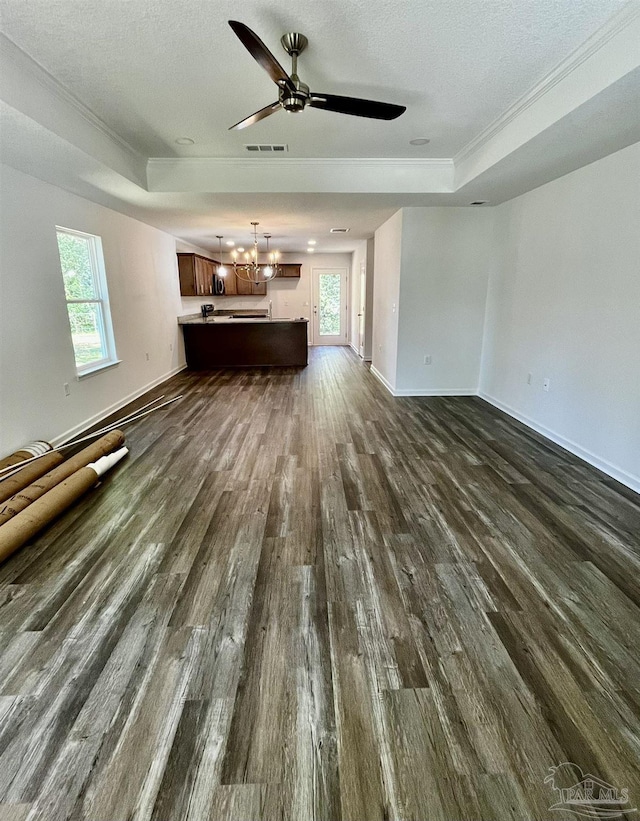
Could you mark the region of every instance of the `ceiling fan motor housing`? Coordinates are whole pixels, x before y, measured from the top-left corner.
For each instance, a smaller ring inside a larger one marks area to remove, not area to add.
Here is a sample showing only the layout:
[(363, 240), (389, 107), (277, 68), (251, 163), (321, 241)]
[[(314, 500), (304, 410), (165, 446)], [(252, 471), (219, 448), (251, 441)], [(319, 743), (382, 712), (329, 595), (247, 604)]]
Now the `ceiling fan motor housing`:
[(291, 78), (296, 88), (296, 93), (292, 92), (287, 88), (282, 85), (280, 89), (279, 100), (285, 110), (291, 112), (298, 112), (304, 109), (309, 99), (309, 87), (304, 83), (300, 81), (297, 75), (293, 74)]

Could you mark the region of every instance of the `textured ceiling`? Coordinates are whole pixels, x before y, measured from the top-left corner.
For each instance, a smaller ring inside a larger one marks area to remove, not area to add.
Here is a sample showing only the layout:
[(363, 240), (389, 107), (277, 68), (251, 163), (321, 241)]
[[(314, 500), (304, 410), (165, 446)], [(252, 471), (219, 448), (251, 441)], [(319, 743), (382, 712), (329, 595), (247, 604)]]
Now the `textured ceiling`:
[[(345, 4), (326, 0), (300, 0), (288, 7), (270, 2), (214, 0), (2, 0), (2, 28), (9, 37), (145, 156), (241, 156), (244, 142), (287, 142), (292, 157), (451, 157), (624, 5), (624, 0), (351, 0)], [(298, 66), (301, 76), (315, 91), (368, 97), (408, 105), (407, 113), (390, 124), (310, 110), (300, 115), (278, 114), (242, 132), (227, 132), (228, 126), (277, 98), (275, 86), (251, 59), (226, 24), (228, 18), (239, 18), (257, 32), (286, 67), (288, 59), (278, 44), (279, 36), (290, 29), (304, 32), (311, 41)], [(407, 143), (414, 137), (430, 137), (429, 146), (416, 148)], [(195, 139), (196, 145), (182, 148), (173, 142), (184, 135)]]

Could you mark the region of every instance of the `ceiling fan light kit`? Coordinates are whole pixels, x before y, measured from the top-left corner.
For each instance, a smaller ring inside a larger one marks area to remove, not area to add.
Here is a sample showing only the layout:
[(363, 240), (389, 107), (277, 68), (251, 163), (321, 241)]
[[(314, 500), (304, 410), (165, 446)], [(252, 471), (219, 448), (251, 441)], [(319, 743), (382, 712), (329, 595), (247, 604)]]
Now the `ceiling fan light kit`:
[(308, 44), (307, 38), (302, 34), (294, 32), (283, 35), (280, 42), (292, 61), (292, 75), (288, 75), (274, 56), (256, 34), (244, 24), (230, 19), (229, 25), (251, 55), (266, 72), (278, 87), (278, 100), (263, 108), (232, 126), (229, 130), (245, 128), (261, 120), (282, 109), (292, 113), (300, 113), (308, 105), (312, 107), (349, 115), (384, 120), (393, 120), (403, 114), (407, 107), (394, 104), (329, 94), (311, 92), (307, 84), (301, 81), (297, 73), (297, 60)]

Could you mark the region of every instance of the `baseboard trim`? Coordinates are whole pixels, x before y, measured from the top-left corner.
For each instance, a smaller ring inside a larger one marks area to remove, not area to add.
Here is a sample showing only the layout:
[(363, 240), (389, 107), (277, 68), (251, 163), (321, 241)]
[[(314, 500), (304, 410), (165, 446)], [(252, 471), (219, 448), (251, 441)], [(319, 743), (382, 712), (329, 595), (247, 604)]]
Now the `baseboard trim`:
[(371, 365), (370, 371), (394, 397), (420, 397), (459, 396), (474, 396), (478, 395), (477, 389), (459, 388), (453, 389), (449, 388), (437, 389), (395, 389), (375, 366)]
[(535, 431), (556, 444), (609, 476), (637, 493), (640, 493), (640, 478), (633, 475), (602, 459), (571, 440), (567, 439), (490, 395), (480, 391), (478, 396), (493, 406)]
[(370, 370), (371, 374), (386, 388), (391, 395), (395, 395), (394, 390), (392, 386), (388, 381), (375, 366), (371, 365)]
[(359, 358), (360, 359), (365, 362), (370, 362), (373, 360), (372, 359), (369, 355), (369, 357), (364, 356), (360, 353), (358, 348), (353, 345), (354, 344), (349, 343), (349, 346)]
[(476, 396), (478, 391), (474, 389), (458, 388), (453, 389), (447, 388), (441, 389), (397, 389), (394, 393), (395, 396), (402, 397), (425, 397), (456, 396)]
[(102, 419), (106, 418), (121, 408), (138, 398), (158, 385), (166, 381), (180, 372), (186, 369), (186, 364), (175, 368), (121, 399), (70, 429), (59, 436), (51, 439), (51, 443), (55, 448), (67, 442), (93, 426)]

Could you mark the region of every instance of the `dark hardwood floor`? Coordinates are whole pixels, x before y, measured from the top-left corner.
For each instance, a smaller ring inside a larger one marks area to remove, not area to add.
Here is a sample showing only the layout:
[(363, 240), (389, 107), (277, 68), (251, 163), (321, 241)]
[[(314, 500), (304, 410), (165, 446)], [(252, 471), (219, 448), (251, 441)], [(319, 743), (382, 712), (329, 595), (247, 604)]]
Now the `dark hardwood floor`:
[(339, 821), (577, 818), (555, 809), (561, 777), (580, 772), (565, 765), (548, 784), (549, 768), (567, 762), (630, 793), (627, 808), (640, 807), (640, 498), (477, 398), (392, 399), (347, 348), (313, 349), (309, 368), (180, 374), (154, 393), (185, 392), (186, 399), (126, 429), (131, 455), (102, 485), (0, 569), (0, 820), (150, 821)]

